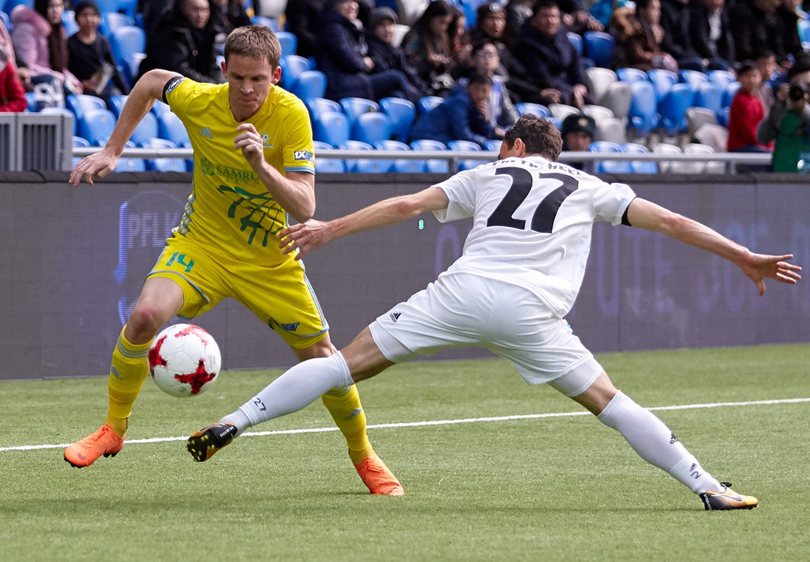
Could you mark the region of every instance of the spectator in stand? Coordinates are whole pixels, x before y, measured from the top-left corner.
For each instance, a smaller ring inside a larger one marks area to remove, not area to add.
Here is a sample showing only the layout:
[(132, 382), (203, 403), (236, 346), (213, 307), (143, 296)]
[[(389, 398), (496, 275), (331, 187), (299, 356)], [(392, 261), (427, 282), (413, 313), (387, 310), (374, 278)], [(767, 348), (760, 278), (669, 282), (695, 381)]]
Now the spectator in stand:
[(795, 60), (796, 57), (803, 53), (803, 50), (798, 31), (798, 24), (801, 18), (797, 12), (797, 10), (801, 4), (801, 0), (782, 0), (778, 5), (774, 13), (775, 18), (776, 36), (779, 40), (776, 44), (777, 53), (777, 57), (784, 65), (785, 61), (789, 61), (791, 57)]
[(778, 40), (775, 10), (779, 0), (737, 0), (729, 7), (729, 19), (734, 22), (732, 29), (732, 33), (737, 61), (753, 60), (757, 53), (766, 50), (773, 50), (777, 57), (777, 63), (782, 65), (783, 61), (779, 57), (779, 52), (776, 44)]
[(0, 44), (0, 112), (24, 112), (28, 106), (23, 85), (16, 71), (15, 63), (3, 44)]
[(147, 38), (146, 57), (140, 64), (139, 75), (143, 76), (147, 71), (157, 68), (177, 72), (198, 82), (211, 83), (224, 83), (224, 78), (217, 62), (216, 37), (222, 32), (211, 19), (209, 0), (179, 0), (170, 14), (157, 27), (155, 34)]
[(727, 149), (731, 152), (770, 152), (771, 148), (757, 142), (757, 127), (764, 117), (764, 110), (756, 92), (762, 81), (759, 69), (754, 63), (746, 62), (739, 67), (737, 74), (740, 87), (731, 104), (728, 125), (728, 136)]
[(580, 58), (561, 24), (560, 13), (557, 3), (553, 0), (539, 0), (536, 5), (535, 12), (531, 19), (527, 21), (513, 50), (513, 55), (526, 71), (524, 79), (536, 86), (540, 100), (523, 100), (541, 103), (562, 103), (581, 108), (585, 103), (589, 103)]
[(448, 30), (451, 45), (452, 57), (456, 67), (468, 63), (472, 52), (472, 44), (470, 35), (467, 30), (467, 20), (465, 12), (457, 6), (451, 5), (450, 7), (453, 14)]
[(402, 45), (411, 64), (425, 83), (427, 83), (434, 95), (446, 95), (455, 83), (451, 75), (457, 63), (454, 57), (453, 46), (450, 34), (450, 26), (454, 16), (454, 12), (449, 4), (443, 0), (435, 0), (429, 4), (424, 12), (403, 38)]
[(304, 57), (315, 57), (318, 53), (318, 15), (324, 11), (325, 0), (295, 0), (287, 3), (285, 14), (288, 30), (297, 37), (297, 53)]
[(143, 27), (147, 38), (154, 34), (157, 27), (164, 18), (168, 17), (173, 10), (175, 5), (175, 0), (138, 0), (136, 11), (141, 14), (143, 22)]
[(492, 80), (492, 86), (488, 101), (487, 116), (495, 138), (502, 139), (507, 129), (518, 120), (519, 114), (510, 98), (505, 79), (497, 73), (501, 66), (498, 49), (492, 41), (485, 41), (474, 48), (469, 75), (482, 74), (489, 76)]
[[(587, 151), (589, 146), (593, 140), (596, 128), (595, 120), (590, 116), (583, 114), (571, 114), (565, 118), (562, 125), (561, 134), (563, 141), (562, 151), (571, 151), (582, 152)], [(586, 166), (583, 161), (571, 161), (566, 163), (575, 168), (581, 170), (585, 170)]]
[(709, 68), (726, 70), (736, 61), (733, 38), (725, 0), (694, 0), (690, 5), (689, 24), (691, 42), (694, 49), (703, 60), (704, 65)]
[(17, 7), (12, 11), (11, 18), (13, 26), (11, 35), (17, 56), (21, 59), (32, 74), (32, 83), (54, 79), (69, 93), (82, 93), (81, 83), (68, 69), (68, 57), (67, 40), (62, 23), (64, 8), (63, 0), (35, 0), (34, 11), (22, 5)]
[(778, 67), (774, 54), (768, 50), (763, 50), (756, 55), (755, 62), (760, 72), (761, 78), (761, 85), (756, 89), (756, 94), (760, 101), (763, 108), (770, 108), (775, 100), (774, 96), (773, 85), (770, 83)]
[(74, 8), (75, 16), (79, 31), (68, 39), (69, 69), (81, 82), (84, 92), (108, 100), (111, 95), (128, 93), (128, 88), (117, 69), (111, 51), (109, 43), (105, 37), (97, 32), (101, 22), (99, 8), (97, 4), (91, 0), (82, 0), (76, 4)]
[(593, 17), (587, 9), (583, 0), (561, 0), (557, 3), (561, 13), (561, 20), (563, 25), (567, 30), (575, 33), (582, 34), (588, 31), (603, 31), (604, 27), (600, 21)]
[(532, 17), (533, 13), (532, 6), (536, 0), (510, 0), (505, 8), (506, 22), (504, 33), (502, 39), (505, 44), (511, 49), (517, 41), (524, 23)]
[(31, 80), (31, 74), (28, 68), (24, 66), (24, 62), (17, 58), (10, 35), (2, 20), (0, 20), (0, 47), (4, 48), (10, 62), (15, 66), (15, 70), (24, 87), (28, 90), (32, 87)]
[(501, 66), (497, 74), (503, 77), (523, 74), (523, 70), (514, 59), (509, 48), (503, 41), (504, 32), (506, 27), (506, 12), (502, 5), (496, 2), (488, 2), (479, 6), (477, 13), (478, 25), (470, 33), (474, 50), (487, 42), (491, 42), (497, 48)]
[(327, 78), (326, 97), (336, 100), (346, 97), (359, 97), (376, 100), (389, 96), (402, 97), (417, 105), (421, 95), (420, 91), (410, 84), (405, 74), (397, 70), (382, 70), (375, 73), (375, 64), (370, 55), (362, 25), (357, 18), (359, 7), (357, 0), (327, 0), (328, 8), (320, 15), (320, 49), (318, 57), (318, 66)]
[(455, 87), (448, 98), (441, 104), (419, 118), (411, 132), (411, 139), (427, 139), (436, 140), (446, 144), (453, 140), (465, 140), (475, 142), (483, 147), (494, 133), (489, 123), (488, 102), (493, 80), (487, 75), (478, 73), (471, 76), (467, 85), (459, 85)]
[[(246, 26), (251, 24), (250, 18), (247, 13), (244, 6), (243, 0), (211, 0), (211, 18), (217, 21), (217, 25), (226, 36), (236, 28)], [(224, 47), (224, 39), (222, 44)]]
[(367, 36), (369, 54), (374, 64), (373, 71), (376, 73), (388, 70), (395, 70), (404, 74), (410, 84), (419, 96), (425, 96), (430, 94), (429, 88), (408, 63), (404, 51), (399, 47), (394, 46), (393, 42), (398, 18), (394, 11), (386, 7), (376, 8), (371, 14), (370, 21), (370, 28), (371, 34)]
[(795, 76), (791, 74), (791, 82), (781, 85), (776, 94), (775, 102), (757, 128), (757, 143), (764, 144), (774, 141), (774, 146), (772, 163), (774, 172), (795, 173), (799, 171), (799, 163), (808, 144), (808, 129), (810, 129), (810, 107), (807, 102), (810, 96), (807, 83), (801, 80), (794, 81)]
[(664, 31), (664, 35), (661, 44), (661, 49), (677, 60), (679, 67), (703, 72), (707, 70), (700, 57), (691, 44), (689, 16), (690, 18), (689, 0), (661, 0), (661, 25)]
[(632, 67), (647, 71), (656, 68), (678, 72), (678, 65), (672, 56), (661, 50), (661, 42), (665, 32), (659, 24), (661, 13), (659, 0), (636, 0), (635, 10), (629, 6), (617, 8), (613, 11), (610, 27), (610, 32), (616, 39), (612, 64), (616, 68)]

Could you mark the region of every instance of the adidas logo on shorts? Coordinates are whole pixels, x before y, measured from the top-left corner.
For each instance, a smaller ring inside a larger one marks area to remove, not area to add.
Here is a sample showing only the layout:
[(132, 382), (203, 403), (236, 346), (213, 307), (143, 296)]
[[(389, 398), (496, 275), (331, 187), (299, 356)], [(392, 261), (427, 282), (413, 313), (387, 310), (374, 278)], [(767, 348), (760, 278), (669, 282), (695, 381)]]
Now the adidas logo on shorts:
[(396, 312), (394, 312), (390, 314), (389, 315), (393, 322), (397, 322), (401, 314), (402, 313)]

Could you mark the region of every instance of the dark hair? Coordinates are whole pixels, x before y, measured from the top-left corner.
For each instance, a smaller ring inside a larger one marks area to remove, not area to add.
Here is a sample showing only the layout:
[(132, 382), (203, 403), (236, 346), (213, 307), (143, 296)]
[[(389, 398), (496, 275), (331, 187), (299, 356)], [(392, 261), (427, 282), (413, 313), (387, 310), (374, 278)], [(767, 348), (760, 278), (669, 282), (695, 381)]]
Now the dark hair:
[(526, 112), (506, 133), (503, 140), (509, 148), (513, 147), (516, 139), (521, 138), (528, 154), (539, 154), (553, 161), (559, 157), (563, 144), (560, 132), (550, 120)]
[[(68, 64), (67, 38), (62, 23), (52, 24), (48, 19), (48, 23), (51, 27), (51, 33), (48, 35), (47, 42), (49, 54), (49, 64), (51, 69), (60, 72), (64, 72)], [(48, 6), (51, 0), (35, 0), (34, 5), (34, 9), (47, 20)]]
[(753, 59), (756, 60), (764, 58), (775, 57), (774, 52), (766, 48), (764, 48), (755, 52)]
[(754, 62), (750, 61), (745, 61), (738, 67), (737, 73), (738, 77), (750, 72), (758, 69)]
[(430, 21), (435, 18), (450, 15), (455, 15), (451, 5), (444, 0), (435, 0), (429, 4), (425, 10), (412, 27), (415, 32), (423, 36), (426, 34), (430, 34), (429, 27)]
[(555, 0), (538, 0), (533, 7), (533, 15), (535, 15), (542, 9), (559, 8), (559, 3)]
[(93, 11), (96, 15), (100, 15), (100, 11), (99, 7), (97, 3), (91, 0), (82, 0), (75, 4), (73, 9), (74, 9), (75, 16), (79, 16), (82, 12), (89, 9), (89, 10)]
[(652, 0), (635, 0), (636, 13), (640, 10), (646, 10), (649, 6), (651, 4)]
[(468, 81), (468, 86), (479, 84), (492, 85), (493, 81), (491, 77), (487, 74), (479, 71), (475, 71), (470, 74)]
[(281, 46), (275, 34), (267, 27), (256, 25), (248, 25), (236, 29), (228, 35), (224, 49), (224, 54), (226, 65), (230, 55), (239, 55), (261, 60), (267, 60), (274, 70), (278, 65), (281, 55)]

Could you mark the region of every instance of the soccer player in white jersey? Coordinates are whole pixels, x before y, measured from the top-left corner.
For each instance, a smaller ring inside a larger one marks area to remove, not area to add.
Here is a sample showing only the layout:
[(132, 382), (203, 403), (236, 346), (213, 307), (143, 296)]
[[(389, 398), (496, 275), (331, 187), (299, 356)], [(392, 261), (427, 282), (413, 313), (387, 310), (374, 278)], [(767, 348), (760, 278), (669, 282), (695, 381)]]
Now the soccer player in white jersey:
[(187, 448), (196, 460), (206, 460), (250, 426), (302, 409), (329, 389), (373, 377), (393, 364), (450, 347), (480, 345), (509, 360), (529, 384), (546, 383), (588, 409), (598, 420), (619, 432), (643, 459), (662, 469), (700, 496), (707, 510), (756, 508), (758, 499), (739, 494), (710, 474), (656, 416), (616, 389), (606, 373), (563, 319), (574, 303), (583, 278), (590, 247), (592, 224), (598, 220), (656, 231), (718, 255), (738, 265), (764, 295), (766, 277), (791, 285), (799, 281), (801, 268), (788, 262), (792, 255), (763, 255), (754, 253), (701, 224), (636, 196), (629, 185), (610, 184), (554, 161), (562, 149), (560, 134), (550, 121), (525, 114), (506, 134), (498, 161), (459, 173), (439, 184), (415, 194), (385, 200), (331, 222), (307, 221), (279, 233), (286, 252), (298, 251), (297, 258), (331, 240), (357, 232), (384, 227), (431, 210), (440, 222), (473, 217), (473, 227), (465, 242), (463, 255), (429, 287), (379, 317), (344, 349), (327, 358), (311, 359), (290, 369), (235, 412), (189, 437)]

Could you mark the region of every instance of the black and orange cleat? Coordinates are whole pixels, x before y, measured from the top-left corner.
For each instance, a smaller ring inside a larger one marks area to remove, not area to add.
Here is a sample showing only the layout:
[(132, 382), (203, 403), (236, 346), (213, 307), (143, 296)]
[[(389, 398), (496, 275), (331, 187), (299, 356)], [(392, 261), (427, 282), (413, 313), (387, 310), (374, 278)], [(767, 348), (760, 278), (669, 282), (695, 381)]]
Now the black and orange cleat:
[(95, 462), (100, 456), (109, 457), (113, 457), (122, 449), (124, 442), (124, 437), (117, 435), (113, 429), (107, 425), (103, 425), (101, 428), (85, 438), (70, 445), (64, 450), (64, 458), (72, 467), (81, 468), (89, 466)]
[(699, 495), (703, 502), (706, 510), (719, 510), (752, 509), (758, 507), (758, 501), (756, 497), (741, 495), (731, 489), (732, 484), (727, 482), (720, 482), (724, 489), (720, 492), (708, 491)]
[(216, 423), (200, 430), (192, 434), (187, 441), (187, 449), (196, 462), (203, 462), (211, 458), (216, 452), (230, 443), (236, 435), (238, 430), (235, 425), (228, 423)]

